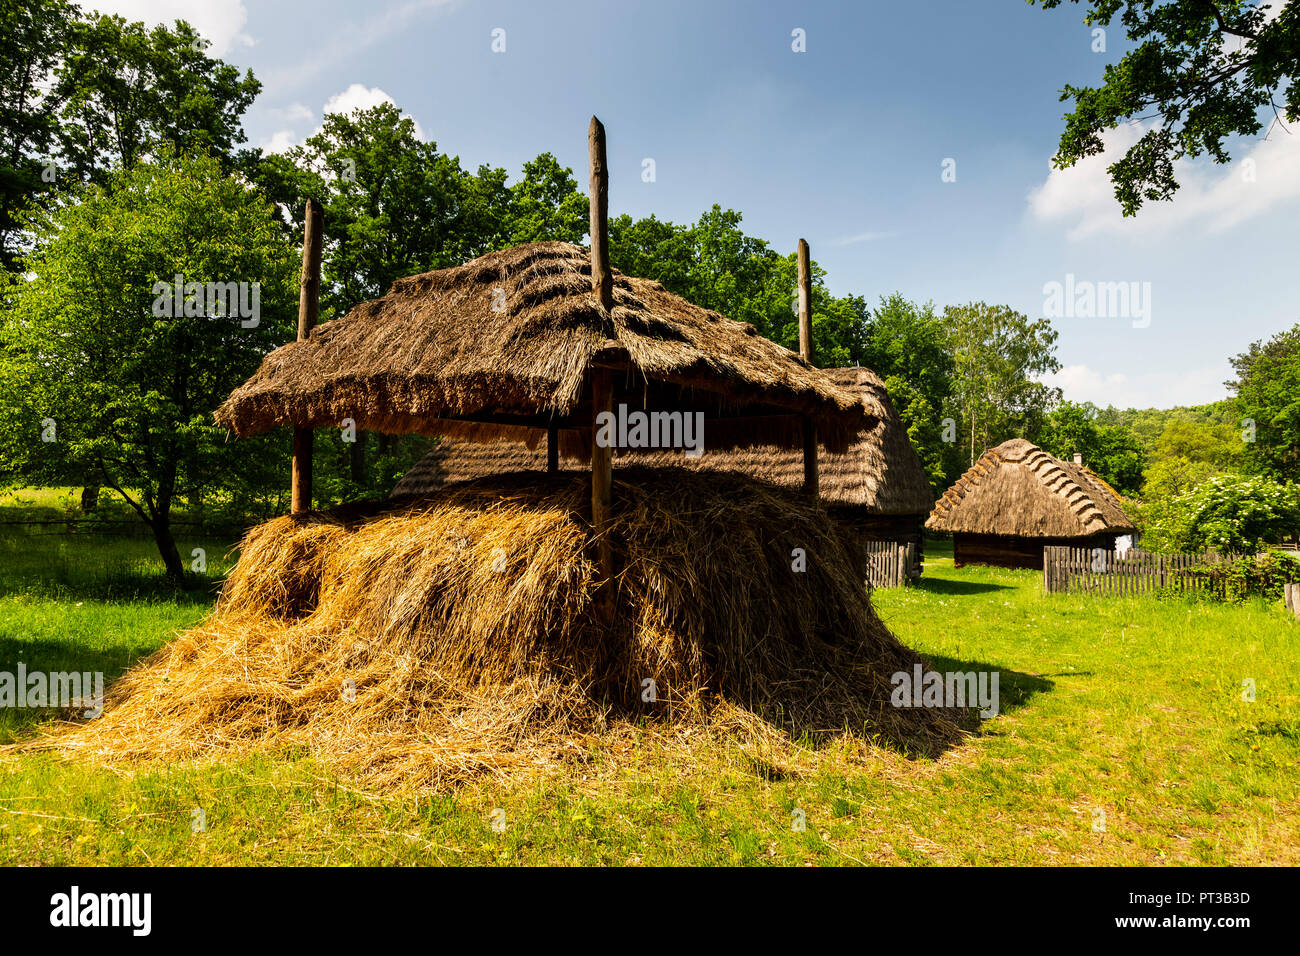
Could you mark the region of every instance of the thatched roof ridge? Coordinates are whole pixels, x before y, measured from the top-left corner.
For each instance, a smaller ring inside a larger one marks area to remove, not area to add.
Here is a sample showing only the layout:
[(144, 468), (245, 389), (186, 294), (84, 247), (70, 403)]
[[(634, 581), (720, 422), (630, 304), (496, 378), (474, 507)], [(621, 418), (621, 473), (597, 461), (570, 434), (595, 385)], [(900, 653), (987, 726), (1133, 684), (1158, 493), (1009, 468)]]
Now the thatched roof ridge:
[[(379, 431), (483, 438), (517, 436), (510, 425), (486, 435), (483, 423), (449, 420), (457, 417), (564, 416), (579, 411), (593, 367), (614, 367), (617, 386), (637, 394), (653, 385), (671, 390), (671, 402), (690, 402), (720, 417), (710, 423), (709, 446), (726, 447), (762, 440), (799, 444), (798, 420), (791, 418), (775, 428), (770, 421), (798, 413), (814, 416), (826, 446), (841, 449), (864, 422), (861, 404), (822, 372), (783, 347), (760, 336), (754, 328), (688, 302), (656, 282), (614, 273), (614, 307), (606, 314), (591, 291), (589, 253), (568, 242), (530, 243), (488, 254), (463, 265), (400, 279), (383, 298), (362, 303), (344, 317), (318, 325), (306, 340), (281, 346), (265, 358), (259, 370), (217, 410), (216, 421), (244, 437), (282, 424), (314, 428), (352, 418), (358, 427)], [(768, 424), (725, 417), (744, 407), (772, 417)]]
[(1031, 537), (1085, 537), (1104, 532), (1130, 533), (1136, 529), (1124, 511), (1118, 496), (1108, 484), (1084, 465), (1062, 461), (1024, 439), (1012, 439), (988, 451), (938, 500), (925, 526), (934, 531)]
[[(875, 514), (925, 515), (934, 503), (929, 482), (882, 381), (868, 368), (827, 369), (833, 381), (856, 394), (870, 412), (871, 425), (860, 431), (844, 453), (819, 453), (819, 487), (822, 501), (829, 506), (860, 506)], [(531, 447), (522, 441), (473, 446), (463, 441), (445, 440), (423, 458), (400, 481), (391, 493), (396, 497), (430, 493), (445, 484), (513, 471), (542, 471), (546, 468), (545, 434), (539, 431), (531, 434)], [(615, 465), (677, 466), (737, 472), (795, 489), (803, 486), (802, 450), (757, 446), (729, 451), (707, 451), (698, 459), (687, 459), (679, 452), (622, 453), (615, 456)], [(582, 452), (571, 444), (572, 436), (562, 432), (560, 468), (581, 467)]]

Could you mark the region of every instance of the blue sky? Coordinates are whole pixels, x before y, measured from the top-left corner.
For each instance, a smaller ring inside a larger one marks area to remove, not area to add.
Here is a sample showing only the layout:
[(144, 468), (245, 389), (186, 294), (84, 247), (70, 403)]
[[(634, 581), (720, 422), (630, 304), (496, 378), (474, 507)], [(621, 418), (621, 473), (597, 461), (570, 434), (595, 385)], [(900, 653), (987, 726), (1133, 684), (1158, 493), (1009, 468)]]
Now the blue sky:
[[(611, 166), (610, 212), (691, 221), (714, 202), (743, 212), (745, 229), (784, 251), (806, 236), (833, 292), (877, 298), (893, 291), (940, 306), (982, 299), (1042, 316), (1047, 283), (1133, 283), (1149, 290), (1149, 317), (1054, 317), (1063, 372), (1053, 379), (1071, 400), (1139, 407), (1199, 403), (1225, 397), (1229, 355), (1300, 320), (1297, 215), (1300, 210), (1300, 129), (1234, 143), (1232, 166), (1191, 163), (1177, 199), (1123, 221), (1099, 160), (1063, 173), (1049, 169), (1067, 107), (1057, 99), (1064, 83), (1094, 83), (1126, 47), (1120, 27), (1109, 29), (1102, 53), (1076, 5), (1046, 12), (1021, 0), (911, 0), (907, 3), (770, 2), (374, 0), (365, 3), (290, 0), (102, 0), (98, 8), (149, 21), (189, 18), (227, 61), (252, 68), (265, 87), (244, 123), (252, 144), (280, 149), (314, 132), (327, 105), (344, 108), (390, 99), (415, 119), (424, 134), (471, 169), (484, 162), (517, 173), (524, 160), (550, 150), (586, 184), (586, 122), (594, 112), (606, 124)], [(655, 159), (656, 181), (641, 182), (643, 159)], [(505, 52), (492, 52), (494, 29), (505, 30)], [(792, 51), (794, 29), (805, 31), (806, 52)], [(1138, 135), (1127, 128), (1113, 136), (1117, 148)], [(951, 159), (956, 181), (943, 182), (943, 161)]]

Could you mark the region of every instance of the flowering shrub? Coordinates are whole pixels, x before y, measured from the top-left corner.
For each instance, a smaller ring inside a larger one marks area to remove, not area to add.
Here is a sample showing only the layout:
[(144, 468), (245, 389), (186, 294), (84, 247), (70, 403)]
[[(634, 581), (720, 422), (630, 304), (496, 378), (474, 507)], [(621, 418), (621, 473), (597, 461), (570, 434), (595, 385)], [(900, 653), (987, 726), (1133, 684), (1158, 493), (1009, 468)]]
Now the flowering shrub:
[(1172, 551), (1199, 552), (1211, 550), (1227, 554), (1255, 554), (1268, 540), (1278, 540), (1295, 534), (1300, 527), (1300, 489), (1291, 484), (1282, 484), (1266, 478), (1235, 475), (1219, 475), (1208, 479), (1175, 499), (1159, 521), (1157, 537), (1168, 542)]

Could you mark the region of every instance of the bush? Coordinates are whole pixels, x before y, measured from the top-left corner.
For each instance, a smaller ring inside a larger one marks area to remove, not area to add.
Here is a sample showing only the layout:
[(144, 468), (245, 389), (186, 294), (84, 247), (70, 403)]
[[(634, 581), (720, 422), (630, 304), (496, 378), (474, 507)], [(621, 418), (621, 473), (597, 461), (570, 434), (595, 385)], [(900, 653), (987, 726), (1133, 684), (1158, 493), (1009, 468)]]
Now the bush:
[(1154, 537), (1172, 551), (1197, 552), (1212, 550), (1227, 554), (1253, 554), (1259, 551), (1266, 541), (1276, 541), (1295, 534), (1300, 524), (1300, 492), (1295, 485), (1279, 483), (1267, 478), (1232, 475), (1220, 475), (1212, 477), (1174, 499), (1153, 523)]
[(1282, 598), (1284, 584), (1300, 580), (1300, 562), (1274, 552), (1267, 552), (1257, 555), (1243, 558), (1221, 565), (1191, 569), (1189, 576), (1206, 584), (1206, 592), (1221, 600), (1237, 603), (1251, 596), (1257, 596), (1276, 601)]

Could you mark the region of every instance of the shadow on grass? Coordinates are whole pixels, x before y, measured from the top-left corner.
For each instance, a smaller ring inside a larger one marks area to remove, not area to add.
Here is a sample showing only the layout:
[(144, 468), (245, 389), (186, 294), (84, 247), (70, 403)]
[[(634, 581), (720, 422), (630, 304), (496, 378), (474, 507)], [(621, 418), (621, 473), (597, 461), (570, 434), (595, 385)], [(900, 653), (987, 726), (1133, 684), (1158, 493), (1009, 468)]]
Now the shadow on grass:
[[(28, 675), (35, 673), (102, 673), (104, 691), (131, 666), (154, 650), (152, 644), (122, 645), (100, 648), (55, 641), (25, 641), (0, 636), (0, 672), (8, 672), (16, 682), (19, 663), (23, 665)], [(80, 714), (54, 707), (32, 708), (7, 705), (0, 708), (0, 744), (10, 743), (39, 725), (59, 716), (78, 718)], [(16, 693), (25, 694), (27, 687), (15, 687)]]
[(931, 593), (943, 595), (965, 595), (1000, 591), (1015, 590), (1012, 586), (991, 583), (928, 577), (923, 575), (912, 587)]
[(131, 540), (89, 540), (83, 537), (16, 536), (0, 538), (0, 560), (6, 567), (0, 585), (0, 597), (19, 595), (57, 600), (128, 601), (163, 601), (183, 606), (207, 606), (213, 602), (224, 578), (222, 574), (189, 572), (179, 585), (164, 576), (161, 562)]
[(1055, 682), (1049, 679), (1047, 675), (1025, 673), (979, 661), (964, 660), (938, 655), (926, 655), (930, 665), (929, 669), (942, 673), (957, 672), (966, 673), (997, 672), (999, 676), (998, 715), (1007, 714), (1026, 706), (1036, 694), (1049, 692), (1055, 688)]

